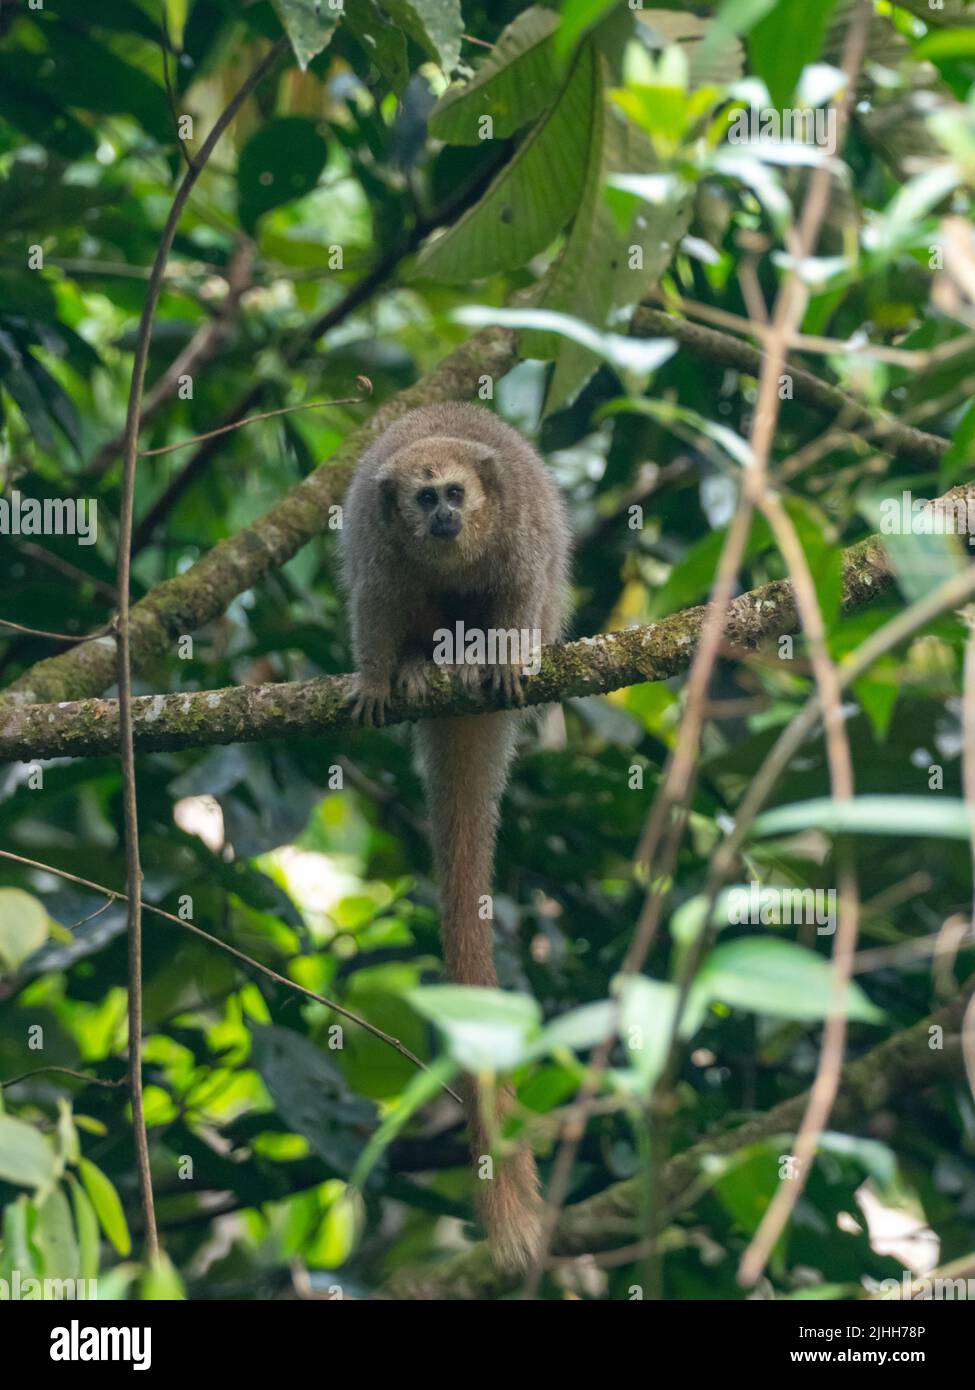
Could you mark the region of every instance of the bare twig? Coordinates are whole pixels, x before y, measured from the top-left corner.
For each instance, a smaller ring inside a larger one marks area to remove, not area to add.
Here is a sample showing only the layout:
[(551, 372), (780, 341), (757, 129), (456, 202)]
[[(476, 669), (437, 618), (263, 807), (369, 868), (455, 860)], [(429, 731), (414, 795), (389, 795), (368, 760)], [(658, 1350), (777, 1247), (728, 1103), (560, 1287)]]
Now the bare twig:
[(170, 453), (264, 420), (305, 410), (352, 404), (361, 404), (371, 394), (372, 385), (368, 378), (361, 375), (358, 379), (362, 388), (358, 396), (338, 399), (309, 402), (260, 413), (170, 445), (139, 451), (139, 457), (157, 456)]
[(142, 1095), (141, 874), (132, 715), (132, 675), (130, 617), (131, 549), (141, 404), (153, 322), (162, 287), (165, 267), (182, 213), (202, 169), (239, 108), (287, 50), (287, 39), (281, 38), (255, 68), (219, 116), (181, 182), (164, 225), (151, 272), (136, 341), (124, 437), (117, 576), (119, 607), (115, 625), (117, 636), (116, 667), (119, 696), (119, 718), (128, 896), (128, 1005), (129, 1079), (136, 1153), (145, 1222), (146, 1252), (151, 1263), (159, 1257), (148, 1143)]
[(115, 1080), (109, 1080), (95, 1077), (64, 1066), (54, 1065), (49, 1065), (32, 1069), (6, 1080), (0, 1082), (0, 1089), (6, 1089), (34, 1076), (50, 1073), (54, 1073), (66, 1075), (92, 1085), (113, 1089), (124, 1087), (128, 1085), (128, 1077)]
[(89, 633), (79, 634), (68, 634), (34, 628), (23, 625), (4, 618), (0, 618), (0, 627), (8, 628), (23, 634), (69, 643), (82, 643), (92, 640), (109, 632), (111, 628), (108, 624)]

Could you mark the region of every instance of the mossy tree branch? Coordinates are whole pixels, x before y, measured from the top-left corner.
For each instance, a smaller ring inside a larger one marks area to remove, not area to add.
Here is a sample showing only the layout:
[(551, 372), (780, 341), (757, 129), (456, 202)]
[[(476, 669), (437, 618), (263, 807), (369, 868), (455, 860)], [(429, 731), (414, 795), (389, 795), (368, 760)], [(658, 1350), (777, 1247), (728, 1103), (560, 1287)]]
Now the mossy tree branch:
[[(348, 677), (326, 677), (312, 680), (137, 698), (133, 710), (136, 745), (142, 750), (165, 750), (311, 734), (354, 727), (346, 704)], [(666, 679), (688, 669), (708, 610), (699, 605), (645, 626), (544, 648), (539, 673), (524, 679), (526, 703), (532, 705), (607, 692), (633, 684)], [(40, 705), (12, 700), (0, 703), (0, 757), (23, 760), (42, 757), (95, 755), (114, 751), (119, 711), (115, 700), (93, 699)], [(730, 608), (724, 636), (733, 650), (752, 651), (763, 641), (799, 631), (799, 619), (790, 581), (780, 579), (737, 597)], [(458, 679), (433, 666), (430, 699), (422, 703), (395, 697), (388, 718), (391, 723), (497, 708), (493, 695), (465, 690)], [(877, 537), (871, 537), (844, 551), (844, 606), (850, 611), (871, 601), (892, 587), (893, 579), (886, 553)]]

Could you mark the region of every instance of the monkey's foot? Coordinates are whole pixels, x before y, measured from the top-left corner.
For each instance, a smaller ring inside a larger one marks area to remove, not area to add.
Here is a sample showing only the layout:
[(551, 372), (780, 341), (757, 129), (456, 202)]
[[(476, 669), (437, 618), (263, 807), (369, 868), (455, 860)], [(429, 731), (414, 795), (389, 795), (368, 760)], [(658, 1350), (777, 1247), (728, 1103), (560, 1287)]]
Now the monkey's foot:
[(361, 673), (354, 676), (347, 702), (351, 707), (351, 716), (354, 721), (365, 726), (378, 727), (384, 725), (391, 692), (389, 683), (365, 678)]
[(421, 658), (415, 657), (407, 660), (400, 665), (396, 675), (396, 689), (406, 700), (422, 702), (429, 698), (430, 686), (426, 662)]
[(505, 705), (522, 705), (524, 701), (524, 694), (519, 670), (515, 667), (508, 665), (495, 665), (487, 668), (487, 676), (490, 689), (495, 692), (501, 694)]

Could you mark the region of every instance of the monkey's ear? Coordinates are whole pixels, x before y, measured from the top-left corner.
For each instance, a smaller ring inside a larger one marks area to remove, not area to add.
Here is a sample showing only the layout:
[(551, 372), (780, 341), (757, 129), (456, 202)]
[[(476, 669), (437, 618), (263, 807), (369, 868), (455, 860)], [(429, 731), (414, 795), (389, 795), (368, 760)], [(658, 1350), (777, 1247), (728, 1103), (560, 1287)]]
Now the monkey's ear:
[(397, 483), (395, 477), (388, 472), (383, 472), (377, 478), (381, 511), (384, 519), (389, 520), (396, 512)]
[(484, 487), (487, 492), (496, 492), (498, 488), (497, 467), (497, 457), (494, 449), (490, 446), (477, 441), (472, 441), (467, 445), (473, 454), (476, 469)]

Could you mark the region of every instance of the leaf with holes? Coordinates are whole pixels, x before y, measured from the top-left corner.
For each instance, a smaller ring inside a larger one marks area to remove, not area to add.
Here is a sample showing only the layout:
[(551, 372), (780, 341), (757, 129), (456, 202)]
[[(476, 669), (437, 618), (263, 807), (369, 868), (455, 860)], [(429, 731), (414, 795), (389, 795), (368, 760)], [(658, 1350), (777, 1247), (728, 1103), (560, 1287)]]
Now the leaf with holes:
[(305, 70), (313, 58), (323, 51), (330, 41), (337, 23), (342, 13), (341, 7), (333, 5), (329, 0), (271, 0), (284, 28), (300, 67)]
[(492, 124), (490, 138), (507, 138), (540, 115), (557, 97), (561, 79), (552, 59), (552, 38), (558, 27), (558, 18), (552, 11), (533, 6), (521, 14), (502, 32), (494, 49), (478, 66), (474, 76), (467, 83), (453, 85), (440, 99), (429, 118), (428, 127), (431, 135), (450, 143), (466, 145), (477, 144), (482, 139), (481, 122), (487, 116)]

